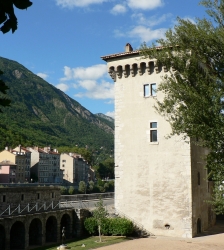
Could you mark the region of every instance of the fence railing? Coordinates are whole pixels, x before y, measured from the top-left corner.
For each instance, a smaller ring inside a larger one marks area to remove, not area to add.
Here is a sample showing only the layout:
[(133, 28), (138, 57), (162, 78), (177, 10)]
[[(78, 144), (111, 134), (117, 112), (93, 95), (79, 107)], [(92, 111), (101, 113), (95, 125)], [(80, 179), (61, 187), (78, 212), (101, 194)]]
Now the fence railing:
[(112, 198), (110, 199), (114, 198), (114, 192), (109, 192), (107, 193), (100, 193), (86, 194), (70, 195), (61, 195), (60, 201), (72, 201), (87, 200), (91, 200), (103, 198), (102, 199), (108, 198)]

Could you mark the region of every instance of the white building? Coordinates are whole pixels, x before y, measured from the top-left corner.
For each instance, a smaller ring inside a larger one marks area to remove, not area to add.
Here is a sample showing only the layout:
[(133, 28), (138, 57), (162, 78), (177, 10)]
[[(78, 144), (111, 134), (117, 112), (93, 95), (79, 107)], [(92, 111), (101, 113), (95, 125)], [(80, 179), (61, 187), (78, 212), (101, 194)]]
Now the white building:
[(207, 173), (203, 157), (206, 153), (205, 149), (195, 146), (190, 138), (188, 144), (178, 136), (174, 136), (169, 139), (164, 138), (171, 132), (170, 124), (155, 111), (154, 107), (156, 99), (163, 101), (163, 94), (159, 92), (157, 94), (156, 90), (161, 81), (161, 77), (168, 73), (167, 68), (157, 65), (156, 59), (152, 60), (143, 58), (139, 55), (139, 51), (133, 51), (130, 44), (126, 44), (126, 52), (101, 57), (107, 62), (109, 74), (115, 82), (115, 203), (115, 207), (117, 211), (127, 215), (143, 225), (145, 229), (156, 235), (187, 237), (191, 238), (201, 231), (207, 229), (210, 225), (214, 224), (215, 217), (211, 210), (211, 206), (204, 201), (209, 199), (211, 190), (211, 185), (206, 178)]

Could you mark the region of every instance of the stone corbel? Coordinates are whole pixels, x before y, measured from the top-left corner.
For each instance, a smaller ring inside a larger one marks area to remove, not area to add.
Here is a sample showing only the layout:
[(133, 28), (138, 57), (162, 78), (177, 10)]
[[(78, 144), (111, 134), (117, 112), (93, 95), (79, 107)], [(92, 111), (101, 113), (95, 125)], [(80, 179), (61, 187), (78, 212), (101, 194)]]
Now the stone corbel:
[(131, 76), (134, 77), (134, 67), (135, 66), (131, 65), (130, 70)]
[(159, 72), (159, 70), (157, 61), (158, 60), (154, 61), (154, 69), (157, 75)]
[[(120, 66), (118, 66), (116, 72), (116, 74), (120, 80), (122, 77), (122, 67)], [(121, 68), (121, 71), (118, 69)]]
[(110, 77), (112, 78), (115, 83), (116, 81), (116, 74), (114, 70), (113, 69), (109, 69), (108, 74), (109, 72)]
[(124, 64), (122, 67), (123, 74), (126, 79), (127, 77), (127, 72)]
[(165, 72), (167, 72), (168, 71), (166, 66), (163, 66), (164, 73)]
[(137, 65), (138, 69), (138, 72), (140, 76), (142, 75), (142, 71), (141, 64), (139, 64)]
[(150, 62), (149, 62), (147, 63), (146, 64), (146, 70), (148, 73), (149, 76), (151, 74), (150, 69)]

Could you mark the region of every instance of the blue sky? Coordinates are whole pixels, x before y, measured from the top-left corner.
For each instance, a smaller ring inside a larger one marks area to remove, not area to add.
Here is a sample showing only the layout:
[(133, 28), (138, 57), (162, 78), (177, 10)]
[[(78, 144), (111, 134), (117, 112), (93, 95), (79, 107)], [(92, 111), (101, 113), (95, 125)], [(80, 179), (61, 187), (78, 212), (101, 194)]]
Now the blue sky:
[(165, 31), (169, 28), (173, 28), (176, 22), (176, 17), (187, 18), (194, 21), (196, 17), (201, 17), (205, 16), (205, 9), (198, 5), (198, 1), (194, 0), (125, 0), (121, 1), (111, 0), (30, 0), (34, 3), (27, 11), (17, 9), (16, 13), (18, 20), (18, 29), (13, 35), (11, 32), (1, 36), (1, 52), (0, 56), (17, 61), (22, 64), (34, 73), (45, 79), (48, 82), (63, 91), (93, 113), (101, 113), (113, 116), (114, 112), (114, 84), (107, 73), (106, 63), (100, 59), (101, 56), (124, 51), (125, 44), (129, 42), (134, 49), (138, 49), (144, 41), (149, 45), (155, 40), (164, 36)]

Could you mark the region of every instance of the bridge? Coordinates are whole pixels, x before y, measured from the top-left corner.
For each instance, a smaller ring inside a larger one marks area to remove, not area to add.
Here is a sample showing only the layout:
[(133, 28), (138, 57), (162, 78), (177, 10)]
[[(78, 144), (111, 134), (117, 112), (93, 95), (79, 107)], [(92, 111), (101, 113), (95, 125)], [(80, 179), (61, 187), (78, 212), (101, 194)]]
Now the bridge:
[[(83, 220), (89, 216), (89, 211), (85, 208), (94, 209), (94, 201), (90, 201), (89, 199), (99, 199), (99, 196), (95, 195), (73, 196), (66, 197), (60, 195), (60, 189), (57, 187), (36, 187), (22, 188), (17, 187), (15, 188), (0, 188), (0, 250), (26, 250), (45, 245), (55, 243), (61, 244), (61, 235), (62, 227), (65, 227), (66, 231), (66, 239), (80, 237), (83, 233)], [(113, 206), (113, 194), (107, 194), (109, 197), (107, 202), (109, 206)]]

